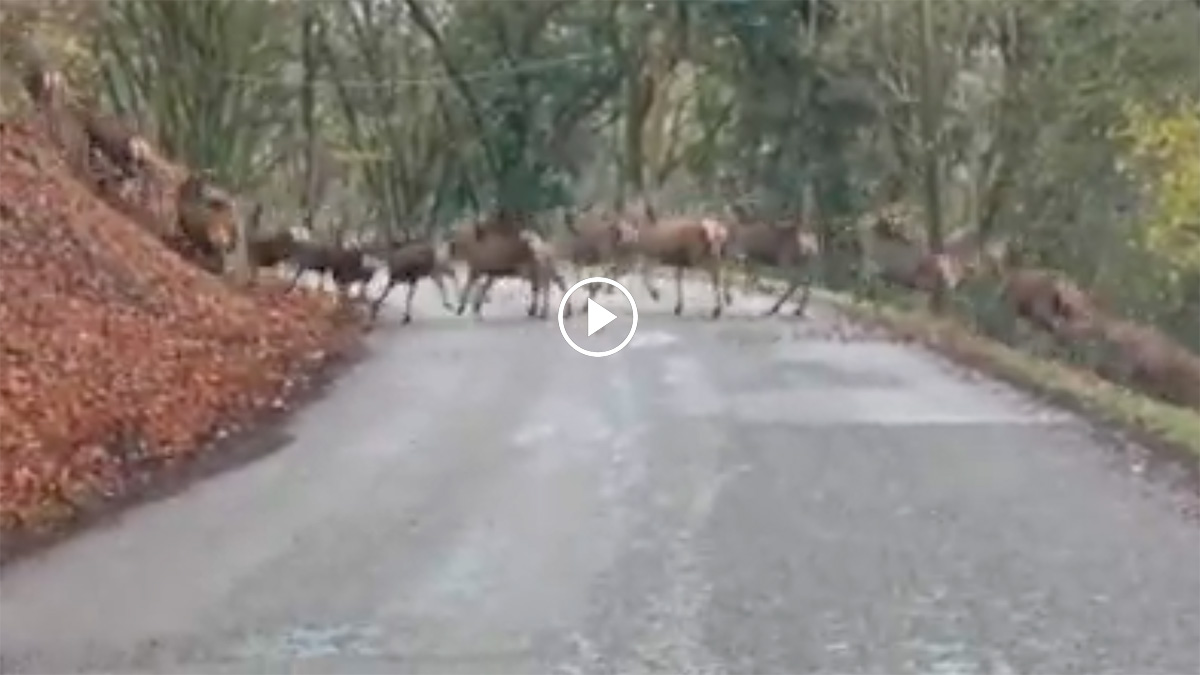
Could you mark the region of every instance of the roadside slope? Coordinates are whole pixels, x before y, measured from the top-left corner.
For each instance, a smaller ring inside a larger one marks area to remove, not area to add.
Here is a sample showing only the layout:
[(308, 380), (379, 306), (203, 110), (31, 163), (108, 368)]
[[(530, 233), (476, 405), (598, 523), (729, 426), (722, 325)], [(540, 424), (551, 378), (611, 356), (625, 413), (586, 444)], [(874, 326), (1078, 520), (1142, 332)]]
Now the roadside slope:
[(50, 143), (30, 126), (6, 121), (0, 124), (0, 327), (0, 533), (11, 534), (63, 520), (94, 499), (120, 494), (130, 476), (195, 453), (207, 438), (249, 421), (257, 411), (281, 405), (288, 392), (351, 342), (351, 334), (335, 320), (332, 305), (313, 296), (239, 290), (183, 261), (146, 230), (108, 206), (71, 175)]

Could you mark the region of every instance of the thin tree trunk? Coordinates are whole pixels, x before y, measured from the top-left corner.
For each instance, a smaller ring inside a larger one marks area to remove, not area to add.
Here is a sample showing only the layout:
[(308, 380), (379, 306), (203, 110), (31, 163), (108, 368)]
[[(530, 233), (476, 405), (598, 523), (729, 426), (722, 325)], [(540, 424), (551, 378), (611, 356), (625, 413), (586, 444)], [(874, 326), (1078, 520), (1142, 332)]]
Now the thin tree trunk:
[[(937, 136), (941, 92), (937, 90), (933, 68), (933, 33), (930, 0), (920, 0), (919, 8), (920, 28), (920, 77), (922, 90), (920, 120), (925, 180), (925, 200), (929, 247), (934, 256), (943, 253), (943, 232), (940, 175)], [(946, 289), (939, 275), (935, 275), (935, 282), (930, 299), (931, 310), (935, 313), (943, 313), (946, 303)]]
[(316, 22), (313, 6), (310, 2), (305, 8), (302, 23), (302, 42), (303, 88), (301, 94), (302, 121), (305, 141), (304, 185), (302, 196), (303, 223), (306, 230), (311, 232), (314, 224), (317, 198), (317, 142), (315, 118), (315, 98), (316, 52), (313, 34)]

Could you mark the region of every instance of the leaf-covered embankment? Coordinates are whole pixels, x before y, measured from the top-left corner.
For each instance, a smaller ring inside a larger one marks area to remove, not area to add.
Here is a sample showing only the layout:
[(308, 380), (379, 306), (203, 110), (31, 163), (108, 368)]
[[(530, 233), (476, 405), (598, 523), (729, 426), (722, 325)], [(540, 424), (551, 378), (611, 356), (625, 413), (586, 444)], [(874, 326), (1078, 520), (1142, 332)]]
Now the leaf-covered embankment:
[(84, 505), (119, 495), (151, 467), (171, 466), (204, 450), (207, 440), (247, 425), (264, 412), (280, 409), (312, 376), (347, 353), (355, 343), (355, 327), (339, 315), (333, 302), (301, 291), (286, 295), (268, 288), (238, 289), (182, 260), (147, 231), (107, 205), (70, 174), (51, 144), (29, 126), (0, 122), (0, 430), (0, 533), (25, 532), (67, 519)]

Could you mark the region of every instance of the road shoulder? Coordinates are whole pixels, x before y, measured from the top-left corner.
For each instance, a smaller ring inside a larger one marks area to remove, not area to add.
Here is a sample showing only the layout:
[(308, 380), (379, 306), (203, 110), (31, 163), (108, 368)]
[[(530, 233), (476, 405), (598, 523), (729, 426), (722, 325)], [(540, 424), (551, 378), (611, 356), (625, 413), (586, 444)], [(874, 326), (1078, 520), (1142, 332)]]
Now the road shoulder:
[(1079, 415), (1105, 429), (1151, 450), (1157, 455), (1184, 463), (1193, 478), (1200, 479), (1200, 415), (1186, 409), (1160, 402), (1109, 382), (1090, 372), (1038, 358), (981, 335), (954, 319), (933, 317), (927, 313), (884, 305), (871, 305), (837, 293), (814, 289), (814, 295), (855, 320), (884, 328), (900, 339), (917, 343), (963, 365), (1009, 383)]

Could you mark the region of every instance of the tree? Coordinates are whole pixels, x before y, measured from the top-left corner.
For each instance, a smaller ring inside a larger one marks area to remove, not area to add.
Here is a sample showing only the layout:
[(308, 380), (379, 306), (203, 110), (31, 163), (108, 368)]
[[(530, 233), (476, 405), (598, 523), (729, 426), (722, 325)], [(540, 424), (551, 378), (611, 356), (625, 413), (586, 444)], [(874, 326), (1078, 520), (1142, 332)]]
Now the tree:
[(246, 188), (260, 184), (279, 163), (278, 140), (288, 127), (282, 114), (285, 89), (279, 84), (296, 51), (275, 28), (281, 18), (295, 20), (289, 6), (221, 0), (192, 3), (136, 1), (107, 4), (101, 16), (96, 48), (108, 101), (121, 115), (140, 121), (144, 133), (156, 139), (169, 156), (195, 167), (210, 168), (224, 184)]

